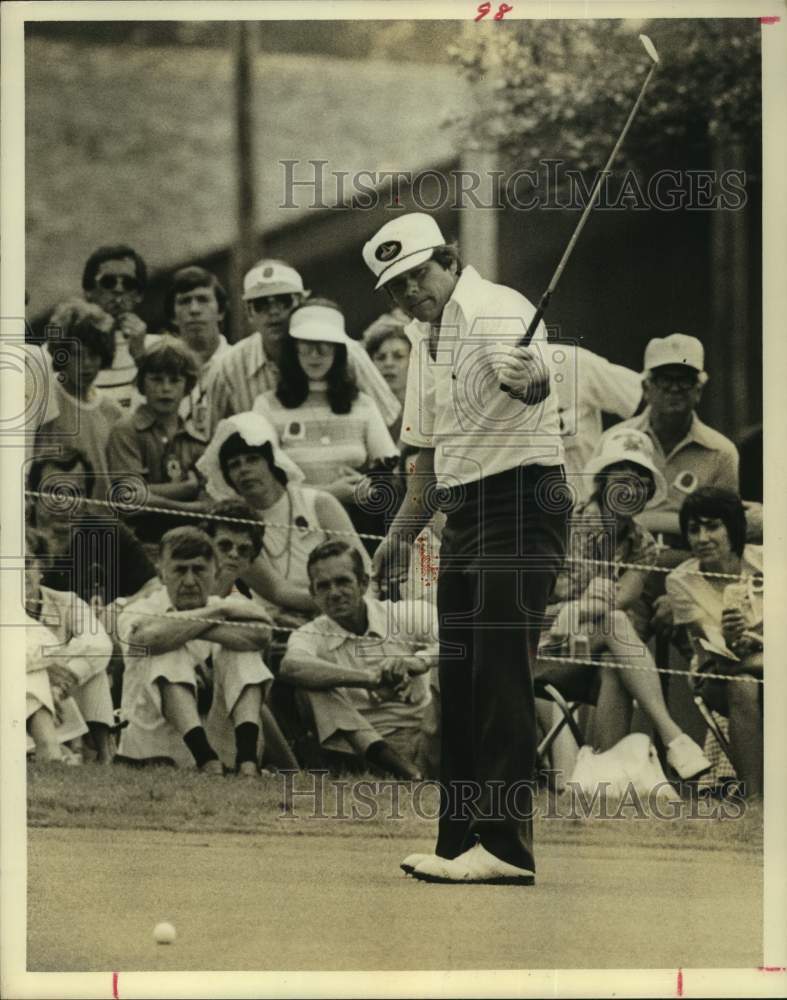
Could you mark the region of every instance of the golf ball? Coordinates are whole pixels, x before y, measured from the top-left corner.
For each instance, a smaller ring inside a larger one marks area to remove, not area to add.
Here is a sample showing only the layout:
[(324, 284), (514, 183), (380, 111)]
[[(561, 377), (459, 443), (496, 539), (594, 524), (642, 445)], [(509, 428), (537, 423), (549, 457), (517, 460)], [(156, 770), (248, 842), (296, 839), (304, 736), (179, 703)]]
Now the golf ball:
[(176, 931), (174, 926), (168, 922), (160, 922), (154, 927), (153, 934), (154, 940), (159, 944), (170, 944), (174, 942), (176, 938)]

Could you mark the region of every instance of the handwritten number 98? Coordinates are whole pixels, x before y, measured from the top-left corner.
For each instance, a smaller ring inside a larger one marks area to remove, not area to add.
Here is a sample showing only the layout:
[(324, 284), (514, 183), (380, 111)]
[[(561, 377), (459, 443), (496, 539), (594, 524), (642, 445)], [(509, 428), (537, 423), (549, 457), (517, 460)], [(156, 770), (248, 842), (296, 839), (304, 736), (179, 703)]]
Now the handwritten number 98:
[[(490, 2), (484, 2), (477, 7), (477, 15), (474, 20), (478, 22), (490, 13), (492, 6)], [(505, 14), (513, 10), (513, 7), (505, 3), (499, 5), (497, 12), (493, 16), (494, 20), (499, 21), (503, 19)]]

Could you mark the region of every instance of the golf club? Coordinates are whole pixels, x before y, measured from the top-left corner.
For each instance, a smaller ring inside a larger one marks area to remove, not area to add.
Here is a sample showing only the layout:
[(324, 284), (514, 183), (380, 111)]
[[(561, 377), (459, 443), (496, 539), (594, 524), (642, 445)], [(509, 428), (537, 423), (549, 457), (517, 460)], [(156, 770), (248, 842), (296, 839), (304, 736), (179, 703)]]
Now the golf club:
[[(639, 39), (653, 63), (645, 77), (633, 107), (603, 169), (598, 176), (576, 228), (561, 258), (546, 290), (539, 301), (536, 311), (525, 333), (516, 345), (523, 348), (528, 346), (548, 306), (549, 302), (597, 198), (604, 177), (609, 172), (642, 101), (645, 91), (660, 60), (656, 48), (646, 35), (640, 34)], [(502, 391), (507, 391), (507, 386), (501, 385)]]

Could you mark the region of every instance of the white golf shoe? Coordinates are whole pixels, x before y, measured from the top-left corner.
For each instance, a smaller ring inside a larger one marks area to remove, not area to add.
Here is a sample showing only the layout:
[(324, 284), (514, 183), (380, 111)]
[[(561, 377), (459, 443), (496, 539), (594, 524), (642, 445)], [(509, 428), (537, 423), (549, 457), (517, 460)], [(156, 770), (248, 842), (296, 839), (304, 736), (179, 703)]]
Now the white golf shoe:
[(401, 870), (407, 875), (411, 875), (416, 866), (422, 862), (434, 856), (426, 853), (412, 853), (405, 858), (400, 864)]
[(479, 842), (452, 861), (431, 855), (415, 866), (412, 872), (413, 877), (423, 881), (447, 884), (491, 884), (531, 886), (535, 884), (535, 875), (532, 871), (514, 866), (497, 858), (484, 848)]

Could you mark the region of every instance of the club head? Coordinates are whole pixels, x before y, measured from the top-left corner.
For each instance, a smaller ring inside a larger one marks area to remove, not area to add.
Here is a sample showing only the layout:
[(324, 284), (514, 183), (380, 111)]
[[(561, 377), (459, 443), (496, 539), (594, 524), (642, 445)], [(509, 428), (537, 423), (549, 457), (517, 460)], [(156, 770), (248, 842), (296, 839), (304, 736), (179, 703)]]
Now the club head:
[(650, 58), (657, 64), (661, 61), (654, 45), (647, 35), (641, 34), (640, 33), (639, 38)]

